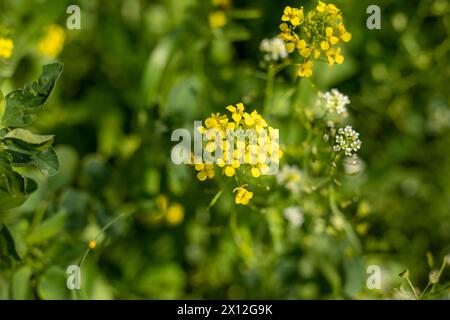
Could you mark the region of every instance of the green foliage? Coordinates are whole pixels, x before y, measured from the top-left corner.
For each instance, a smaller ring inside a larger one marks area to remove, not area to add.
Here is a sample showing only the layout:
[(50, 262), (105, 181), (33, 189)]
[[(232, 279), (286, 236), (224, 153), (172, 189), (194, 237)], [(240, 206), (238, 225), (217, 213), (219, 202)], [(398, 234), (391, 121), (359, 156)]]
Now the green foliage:
[(43, 108), (43, 105), (49, 96), (63, 68), (62, 64), (55, 63), (44, 66), (43, 72), (38, 81), (27, 85), (22, 89), (15, 90), (7, 95), (5, 99), (5, 107), (1, 123), (0, 158), (0, 205), (3, 210), (19, 206), (26, 200), (29, 194), (36, 190), (37, 186), (33, 180), (22, 175), (15, 171), (14, 167), (36, 166), (45, 175), (53, 175), (57, 173), (59, 166), (56, 154), (52, 147), (54, 136), (50, 135), (37, 135), (25, 129), (15, 127), (24, 127), (29, 125), (36, 119), (38, 111)]
[[(11, 38), (15, 44), (11, 58), (0, 58), (0, 180), (0, 299), (146, 299), (150, 298), (349, 299), (448, 299), (450, 274), (437, 263), (450, 252), (450, 183), (450, 138), (449, 57), (450, 7), (445, 0), (401, 0), (382, 3), (382, 30), (365, 29), (367, 1), (334, 1), (342, 10), (347, 30), (352, 33), (352, 40), (343, 47), (344, 63), (330, 69), (326, 62), (316, 61), (311, 79), (296, 79), (296, 59), (292, 56), (275, 66), (265, 63), (259, 48), (262, 39), (276, 37), (284, 5), (313, 7), (316, 1), (232, 1), (232, 6), (215, 7), (211, 1), (139, 0), (79, 0), (82, 18), (81, 30), (65, 29), (66, 8), (72, 1), (0, 1), (0, 37)], [(279, 128), (282, 151), (281, 167), (297, 167), (301, 175), (297, 191), (275, 177), (248, 178), (254, 197), (248, 206), (236, 206), (233, 193), (234, 183), (216, 171), (216, 179), (200, 184), (190, 166), (175, 166), (171, 161), (171, 134), (177, 127), (192, 130), (193, 120), (201, 120), (239, 101), (256, 109), (275, 128)], [(332, 151), (333, 140), (323, 141), (330, 120), (341, 127), (352, 124), (363, 143), (356, 164)], [(350, 98), (347, 118), (332, 117), (316, 104), (319, 91), (326, 92), (335, 87)], [(38, 45), (48, 25), (60, 25), (66, 35), (62, 51), (52, 58), (42, 53)], [(66, 289), (66, 267), (79, 264), (82, 270), (82, 291)], [(368, 265), (379, 265), (382, 271), (381, 290), (366, 287)], [(226, 25), (213, 28), (210, 24), (210, 12), (225, 12)], [(295, 207), (300, 210), (301, 222), (289, 219), (285, 209)], [(95, 249), (88, 249), (88, 243), (95, 240)]]

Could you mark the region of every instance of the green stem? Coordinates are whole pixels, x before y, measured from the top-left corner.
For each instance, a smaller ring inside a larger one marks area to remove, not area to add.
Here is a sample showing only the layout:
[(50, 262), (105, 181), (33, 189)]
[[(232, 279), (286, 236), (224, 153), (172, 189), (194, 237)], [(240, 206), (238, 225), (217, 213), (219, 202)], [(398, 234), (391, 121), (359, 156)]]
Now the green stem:
[(207, 208), (208, 212), (210, 210), (213, 205), (214, 207), (214, 203), (215, 204), (222, 194), (223, 193), (223, 189), (222, 189), (218, 191), (209, 204)]
[(413, 285), (408, 276), (406, 279), (408, 284), (410, 287), (417, 301), (418, 300), (420, 299), (420, 298), (417, 293), (416, 290)]
[(273, 98), (274, 82), (277, 71), (275, 67), (273, 66), (269, 66), (267, 72), (267, 80), (265, 92), (264, 107), (264, 114), (268, 113), (270, 107), (272, 107)]
[[(99, 241), (98, 240), (102, 234), (106, 232), (115, 222), (124, 217), (128, 215), (131, 215), (131, 213), (122, 213), (116, 217), (103, 227), (98, 233), (95, 238), (95, 241)], [(87, 248), (84, 253), (78, 264), (79, 268), (81, 269), (83, 264), (87, 257), (90, 251), (92, 251), (91, 249)]]
[(38, 227), (42, 220), (44, 216), (48, 206), (48, 202), (45, 202), (39, 206), (36, 210), (34, 215), (33, 216), (32, 221), (29, 232), (30, 233), (37, 227)]
[[(439, 271), (438, 274), (437, 278), (440, 279), (442, 275), (443, 271), (444, 272), (446, 265), (446, 261), (444, 256), (444, 259)], [(434, 283), (431, 289), (431, 293), (432, 292), (435, 290), (437, 283)]]
[(353, 229), (350, 223), (346, 218), (344, 214), (340, 211), (336, 203), (334, 187), (332, 183), (330, 183), (329, 188), (329, 204), (333, 214), (343, 221), (344, 225), (344, 231), (345, 231), (350, 242), (355, 250), (357, 254), (361, 253), (361, 245), (358, 238)]
[(424, 296), (426, 292), (431, 284), (432, 283), (428, 282), (425, 288), (419, 297), (419, 299), (422, 299)]

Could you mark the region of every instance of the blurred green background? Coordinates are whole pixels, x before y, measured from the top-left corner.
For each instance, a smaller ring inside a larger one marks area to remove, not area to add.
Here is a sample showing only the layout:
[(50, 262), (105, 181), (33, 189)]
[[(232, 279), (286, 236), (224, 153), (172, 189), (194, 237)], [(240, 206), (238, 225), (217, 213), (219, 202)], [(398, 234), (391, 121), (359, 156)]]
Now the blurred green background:
[[(450, 6), (447, 0), (333, 1), (342, 10), (347, 28), (353, 35), (352, 41), (345, 46), (345, 64), (330, 69), (317, 67), (312, 80), (321, 91), (335, 87), (350, 97), (353, 128), (360, 132), (363, 144), (360, 156), (364, 168), (359, 174), (343, 177), (338, 203), (357, 233), (362, 250), (349, 250), (349, 240), (340, 233), (321, 231), (320, 225), (327, 225), (328, 200), (319, 194), (300, 195), (296, 201), (272, 180), (272, 188), (260, 210), (235, 205), (229, 189), (210, 210), (206, 209), (219, 188), (212, 182), (200, 184), (190, 166), (174, 166), (170, 160), (171, 132), (178, 127), (192, 128), (193, 121), (203, 119), (213, 112), (224, 112), (224, 106), (242, 101), (255, 107), (263, 105), (266, 73), (260, 65), (259, 42), (276, 35), (284, 6), (312, 6), (312, 1), (233, 0), (230, 7), (216, 7), (208, 0), (108, 0), (64, 1), (0, 0), (0, 31), (14, 40), (13, 57), (1, 62), (1, 89), (4, 94), (38, 77), (43, 64), (58, 60), (65, 65), (61, 78), (34, 127), (34, 132), (56, 135), (55, 144), (61, 167), (57, 176), (46, 178), (32, 170), (25, 172), (39, 182), (39, 189), (19, 208), (7, 211), (0, 209), (0, 222), (10, 227), (21, 262), (0, 258), (0, 299), (68, 299), (74, 296), (66, 287), (66, 266), (76, 264), (100, 229), (120, 214), (131, 215), (112, 224), (83, 263), (83, 290), (75, 296), (84, 299), (209, 298), (345, 299), (392, 298), (403, 282), (398, 273), (408, 268), (413, 282), (422, 289), (427, 283), (430, 269), (438, 268), (444, 256), (450, 253), (450, 98), (449, 94)], [(267, 115), (281, 130), (282, 145), (302, 144), (295, 118), (275, 91), (277, 102)], [(58, 56), (49, 57), (37, 48), (48, 26), (57, 24), (65, 30), (64, 46)], [(291, 228), (280, 212), (293, 201), (300, 204), (306, 221), (301, 228)], [(378, 264), (382, 271), (382, 286), (379, 291), (366, 288), (367, 265)], [(381, 6), (382, 30), (366, 29), (367, 8), (371, 3)], [(81, 30), (66, 29), (67, 8), (71, 3), (81, 7)], [(211, 12), (224, 11), (226, 22), (219, 28), (210, 27)], [(280, 75), (275, 90), (283, 90), (292, 82), (288, 69)], [(302, 166), (302, 159), (288, 156), (281, 161)]]

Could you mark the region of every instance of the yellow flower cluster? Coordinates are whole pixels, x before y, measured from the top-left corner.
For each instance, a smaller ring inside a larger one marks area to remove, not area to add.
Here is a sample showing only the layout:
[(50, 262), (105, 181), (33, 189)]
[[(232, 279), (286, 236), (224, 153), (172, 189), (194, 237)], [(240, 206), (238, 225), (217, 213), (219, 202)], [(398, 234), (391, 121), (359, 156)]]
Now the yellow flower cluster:
[[(232, 177), (241, 170), (244, 174), (248, 170), (253, 177), (257, 178), (269, 172), (268, 161), (277, 163), (282, 156), (282, 152), (278, 146), (278, 141), (273, 140), (275, 129), (269, 126), (265, 119), (255, 110), (249, 113), (245, 111), (245, 107), (243, 103), (239, 103), (235, 105), (230, 105), (226, 108), (231, 114), (230, 119), (226, 114), (214, 113), (204, 121), (204, 126), (196, 127), (197, 131), (206, 136), (205, 150), (212, 155), (216, 153), (217, 149), (221, 151), (213, 162), (206, 160), (201, 162), (195, 161), (194, 167), (197, 172), (197, 177), (201, 182), (215, 177), (215, 166), (221, 168), (222, 174), (228, 177)], [(254, 194), (247, 191), (242, 187), (234, 189), (237, 191), (236, 200), (236, 204), (247, 204)], [(248, 132), (256, 133), (253, 138)]]
[(251, 192), (245, 189), (245, 184), (244, 186), (238, 187), (233, 190), (233, 192), (237, 192), (235, 199), (235, 203), (238, 204), (247, 205), (249, 202), (253, 197), (253, 192)]
[(55, 58), (62, 51), (64, 43), (65, 37), (65, 33), (62, 27), (55, 25), (51, 25), (46, 28), (46, 34), (41, 39), (38, 44), (38, 49), (40, 53), (51, 58)]
[(0, 57), (7, 59), (11, 57), (14, 45), (12, 40), (10, 39), (4, 38), (0, 38)]
[(298, 76), (303, 77), (308, 77), (312, 76), (313, 60), (319, 59), (324, 56), (330, 66), (343, 63), (344, 59), (339, 46), (341, 43), (350, 41), (352, 36), (346, 29), (342, 17), (341, 10), (333, 4), (326, 4), (319, 0), (317, 6), (305, 15), (303, 7), (297, 8), (285, 7), (282, 18), (282, 22), (279, 27), (281, 31), (278, 37), (285, 41), (287, 51), (291, 53), (296, 49), (303, 60), (298, 69)]
[[(250, 171), (253, 177), (257, 178), (262, 174), (267, 173), (269, 169), (266, 163), (269, 159), (276, 162), (282, 155), (282, 151), (278, 149), (278, 155), (273, 155), (276, 149), (275, 142), (271, 141), (271, 137), (274, 129), (268, 125), (264, 118), (255, 109), (251, 113), (245, 112), (245, 108), (243, 103), (238, 103), (236, 106), (230, 105), (226, 108), (231, 114), (231, 120), (227, 115), (218, 113), (213, 114), (204, 121), (205, 126), (200, 126), (196, 129), (202, 134), (205, 134), (208, 141), (205, 146), (206, 151), (213, 154), (218, 147), (222, 150), (222, 157), (218, 158), (215, 164), (222, 169), (222, 173), (229, 177), (234, 176), (237, 171), (242, 168), (240, 164), (251, 165)], [(204, 163), (195, 164), (194, 167), (198, 171), (197, 178), (201, 181), (214, 178), (215, 174), (214, 167), (214, 163)], [(267, 129), (267, 134), (256, 137), (256, 144), (252, 144), (249, 137), (240, 137), (236, 134), (232, 137), (235, 149), (231, 150), (232, 146), (229, 141), (230, 137), (227, 137), (227, 130), (244, 133), (249, 129), (253, 129), (255, 133), (261, 132), (263, 129)], [(228, 156), (232, 154), (233, 159), (228, 160)]]
[(227, 16), (226, 12), (231, 5), (231, 0), (212, 0), (212, 4), (214, 8), (214, 12), (213, 10), (209, 15), (209, 21), (210, 27), (214, 29), (217, 28), (221, 28), (225, 26), (227, 22)]
[(156, 207), (152, 214), (145, 216), (144, 221), (150, 225), (162, 222), (164, 219), (166, 223), (170, 225), (175, 226), (183, 222), (185, 213), (184, 207), (180, 204), (176, 202), (170, 202), (167, 196), (163, 194), (159, 194), (155, 199), (155, 203)]

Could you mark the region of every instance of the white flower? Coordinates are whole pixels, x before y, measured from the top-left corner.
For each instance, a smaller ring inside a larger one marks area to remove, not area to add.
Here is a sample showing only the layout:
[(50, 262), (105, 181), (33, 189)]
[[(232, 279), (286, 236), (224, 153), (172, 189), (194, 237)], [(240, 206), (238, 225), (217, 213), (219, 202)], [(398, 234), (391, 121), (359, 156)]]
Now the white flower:
[(362, 160), (360, 159), (355, 155), (356, 156), (346, 158), (344, 161), (344, 169), (347, 175), (355, 175), (361, 172), (364, 168), (364, 164)]
[(328, 112), (332, 113), (336, 112), (338, 114), (346, 113), (347, 111), (346, 107), (350, 102), (350, 101), (349, 97), (341, 93), (336, 89), (332, 89), (331, 91), (323, 93), (319, 91), (319, 97), (321, 101), (323, 101)]
[(359, 138), (359, 133), (352, 129), (352, 127), (347, 125), (345, 128), (339, 128), (337, 134), (335, 138), (335, 144), (333, 150), (337, 152), (344, 151), (345, 155), (350, 157), (353, 156), (353, 152), (357, 152), (361, 147), (362, 142)]
[(443, 104), (437, 104), (428, 108), (427, 129), (433, 133), (439, 133), (445, 130), (450, 127), (450, 110), (447, 105)]
[(300, 192), (300, 184), (302, 175), (300, 170), (297, 166), (293, 165), (294, 166), (284, 165), (280, 170), (276, 177), (277, 179), (278, 184), (285, 186), (285, 187), (293, 193), (296, 194)]
[(267, 62), (276, 62), (280, 60), (284, 59), (288, 57), (288, 54), (285, 48), (285, 44), (283, 40), (278, 38), (273, 38), (271, 39), (263, 39), (260, 44), (260, 50), (262, 51), (263, 55), (263, 59)]
[(284, 217), (288, 220), (292, 227), (297, 228), (301, 226), (303, 224), (304, 220), (304, 216), (299, 206), (292, 206), (291, 207), (285, 208), (283, 212)]
[(439, 282), (440, 274), (439, 275), (439, 270), (432, 270), (429, 274), (429, 281), (431, 284), (435, 284)]

